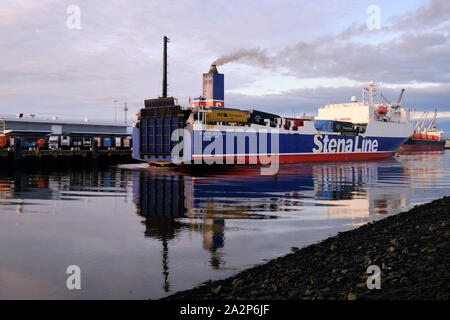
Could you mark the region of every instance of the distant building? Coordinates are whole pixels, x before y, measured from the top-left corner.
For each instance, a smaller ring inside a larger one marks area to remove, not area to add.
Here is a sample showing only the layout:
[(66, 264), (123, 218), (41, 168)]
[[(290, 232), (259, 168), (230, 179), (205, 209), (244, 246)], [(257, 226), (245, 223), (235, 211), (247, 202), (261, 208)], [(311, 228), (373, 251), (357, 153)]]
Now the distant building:
[(33, 117), (29, 118), (25, 118), (20, 114), (16, 117), (0, 117), (0, 136), (21, 137), (35, 139), (33, 138), (40, 139), (52, 134), (58, 135), (89, 136), (101, 136), (105, 135), (112, 136), (125, 136), (129, 135), (126, 125), (121, 125), (102, 123), (81, 122), (53, 119), (38, 119)]

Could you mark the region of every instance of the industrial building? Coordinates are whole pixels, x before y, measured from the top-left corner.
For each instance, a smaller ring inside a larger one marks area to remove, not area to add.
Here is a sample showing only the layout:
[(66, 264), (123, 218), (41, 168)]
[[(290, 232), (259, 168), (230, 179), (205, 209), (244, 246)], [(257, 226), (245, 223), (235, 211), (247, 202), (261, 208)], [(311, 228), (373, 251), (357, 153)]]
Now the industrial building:
[(0, 117), (0, 140), (12, 140), (17, 138), (21, 138), (25, 141), (36, 141), (40, 139), (47, 139), (50, 135), (67, 136), (88, 137), (90, 138), (107, 136), (111, 138), (118, 137), (124, 137), (129, 135), (126, 125), (122, 125), (107, 123), (95, 123), (87, 121), (83, 122), (70, 121), (66, 120), (60, 120), (56, 117), (49, 119), (40, 119), (33, 116), (24, 117), (23, 114), (19, 114), (15, 117), (11, 116), (7, 117)]

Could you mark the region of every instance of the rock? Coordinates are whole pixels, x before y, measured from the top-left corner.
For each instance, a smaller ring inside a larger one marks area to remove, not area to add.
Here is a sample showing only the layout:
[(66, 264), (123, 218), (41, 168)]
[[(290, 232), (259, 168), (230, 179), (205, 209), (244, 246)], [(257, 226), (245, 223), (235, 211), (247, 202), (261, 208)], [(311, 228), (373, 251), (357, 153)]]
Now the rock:
[(389, 242), (394, 246), (398, 246), (399, 244), (396, 239), (394, 239)]
[(349, 293), (347, 296), (347, 299), (350, 300), (357, 300), (357, 295), (353, 293)]
[(211, 289), (211, 292), (215, 294), (218, 294), (220, 291), (222, 287), (220, 284), (219, 286), (214, 289)]
[[(449, 219), (450, 197), (445, 197), (442, 203), (438, 201), (426, 204), (408, 212), (395, 215), (351, 231), (343, 232), (334, 237), (300, 250), (291, 249), (293, 253), (248, 270), (224, 280), (208, 282), (203, 286), (174, 294), (164, 299), (219, 299), (224, 300), (235, 299), (295, 299), (299, 298), (307, 300), (322, 299), (396, 299), (432, 300), (439, 299), (450, 300), (450, 270), (447, 259), (450, 255), (450, 234)], [(365, 281), (370, 275), (365, 272), (366, 268), (372, 264), (380, 265), (382, 271), (383, 290), (367, 290)]]
[(239, 286), (239, 285), (243, 284), (244, 281), (240, 279), (237, 278), (232, 281), (232, 286), (235, 287)]

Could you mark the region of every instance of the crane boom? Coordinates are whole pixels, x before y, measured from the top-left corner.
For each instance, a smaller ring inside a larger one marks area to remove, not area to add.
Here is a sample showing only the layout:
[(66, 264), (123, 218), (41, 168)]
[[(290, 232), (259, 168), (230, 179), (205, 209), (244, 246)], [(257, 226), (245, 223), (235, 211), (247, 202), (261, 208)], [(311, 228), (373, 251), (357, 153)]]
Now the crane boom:
[(435, 109), (435, 113), (433, 118), (428, 127), (427, 126), (427, 130), (431, 129), (434, 124), (436, 120), (437, 114), (437, 109)]
[(399, 98), (397, 104), (399, 107), (401, 104), (401, 103), (404, 91), (405, 91), (405, 88), (402, 88)]
[(424, 116), (425, 116), (426, 113), (424, 112), (419, 119), (413, 130), (414, 133), (422, 121)]
[(423, 131), (422, 130), (426, 121), (426, 120), (428, 113), (429, 112), (425, 112), (425, 116), (423, 121), (419, 129), (419, 133)]

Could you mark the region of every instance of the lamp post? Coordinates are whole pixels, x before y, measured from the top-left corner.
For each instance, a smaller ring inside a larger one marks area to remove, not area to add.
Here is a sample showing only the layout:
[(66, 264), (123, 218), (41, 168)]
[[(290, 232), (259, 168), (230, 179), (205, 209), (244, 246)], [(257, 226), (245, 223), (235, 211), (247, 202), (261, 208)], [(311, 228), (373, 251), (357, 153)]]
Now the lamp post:
[(125, 115), (125, 125), (127, 125), (127, 110), (128, 112), (127, 102), (124, 103), (124, 108), (123, 108)]
[(118, 100), (116, 100), (118, 99), (114, 100), (114, 124), (116, 124), (117, 120), (117, 104)]

